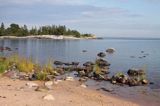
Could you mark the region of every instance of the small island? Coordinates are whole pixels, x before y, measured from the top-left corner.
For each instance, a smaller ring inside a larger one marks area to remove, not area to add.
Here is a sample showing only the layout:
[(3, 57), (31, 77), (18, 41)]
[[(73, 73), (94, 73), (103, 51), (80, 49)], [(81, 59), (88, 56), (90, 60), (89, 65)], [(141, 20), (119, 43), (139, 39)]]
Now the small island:
[(10, 24), (10, 26), (6, 28), (3, 22), (2, 21), (0, 28), (0, 38), (37, 38), (41, 39), (42, 38), (59, 39), (92, 39), (96, 38), (95, 35), (91, 34), (83, 34), (76, 30), (73, 30), (68, 28), (67, 29), (65, 25), (57, 25), (59, 26), (53, 25), (40, 26), (37, 28), (36, 26), (31, 28), (30, 30), (27, 26), (27, 25), (20, 26), (20, 25), (14, 23)]

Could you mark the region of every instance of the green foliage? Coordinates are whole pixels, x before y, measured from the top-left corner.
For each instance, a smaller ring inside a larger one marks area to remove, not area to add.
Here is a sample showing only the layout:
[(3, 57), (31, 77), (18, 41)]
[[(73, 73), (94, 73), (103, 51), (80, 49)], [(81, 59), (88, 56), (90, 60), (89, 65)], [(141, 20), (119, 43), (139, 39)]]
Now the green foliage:
[(93, 68), (94, 72), (97, 74), (101, 74), (101, 72), (102, 74), (101, 69), (98, 64), (95, 64)]
[(114, 75), (117, 77), (125, 76), (124, 75), (124, 73), (122, 72), (118, 72)]
[(6, 35), (5, 34), (5, 27), (3, 23), (1, 23), (0, 30), (0, 36)]
[(38, 71), (36, 74), (37, 81), (38, 80), (44, 80), (42, 81), (47, 80), (47, 75), (49, 74), (43, 71)]
[(23, 58), (20, 58), (16, 64), (17, 65), (17, 69), (21, 72), (25, 72), (28, 73), (33, 71), (34, 69), (34, 64), (31, 60)]
[(9, 61), (7, 61), (4, 57), (0, 57), (0, 73), (2, 73), (6, 70), (8, 69), (9, 65)]
[(2, 22), (0, 29), (0, 36), (5, 36), (3, 35), (12, 36), (21, 36), (36, 35), (55, 35), (60, 36), (58, 35), (70, 36), (79, 37), (77, 38), (84, 37), (92, 37), (92, 35), (90, 34), (79, 34), (81, 33), (76, 30), (67, 29), (66, 26), (60, 26), (62, 25), (56, 26), (57, 25), (47, 26), (42, 26), (37, 29), (36, 27), (34, 28), (32, 27), (29, 31), (28, 29), (26, 25), (25, 25), (22, 27), (21, 27), (17, 24), (12, 23), (6, 30), (3, 23)]

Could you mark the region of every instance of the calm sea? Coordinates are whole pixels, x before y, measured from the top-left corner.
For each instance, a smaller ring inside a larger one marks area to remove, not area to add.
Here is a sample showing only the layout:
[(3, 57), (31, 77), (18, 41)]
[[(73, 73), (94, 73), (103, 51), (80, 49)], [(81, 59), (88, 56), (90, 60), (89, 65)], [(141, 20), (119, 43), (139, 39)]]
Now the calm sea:
[[(16, 53), (22, 56), (28, 57), (32, 57), (35, 61), (40, 63), (42, 64), (48, 61), (48, 59), (58, 60), (67, 62), (76, 61), (81, 62), (81, 65), (83, 62), (90, 61), (94, 61), (97, 57), (97, 53), (101, 52), (105, 52), (107, 48), (111, 48), (111, 47), (116, 49), (116, 52), (113, 54), (107, 54), (106, 58), (111, 64), (110, 70), (111, 74), (113, 74), (120, 71), (126, 73), (129, 68), (141, 68), (146, 69), (148, 77), (150, 81), (154, 82), (154, 85), (151, 86), (151, 88), (160, 88), (160, 40), (156, 39), (114, 39), (108, 38), (110, 39), (92, 40), (62, 40), (40, 39), (0, 39), (0, 46), (6, 47), (10, 47), (13, 51), (12, 52), (6, 51), (0, 52), (0, 55), (6, 56), (11, 54)], [(87, 50), (87, 52), (83, 53), (82, 50)]]

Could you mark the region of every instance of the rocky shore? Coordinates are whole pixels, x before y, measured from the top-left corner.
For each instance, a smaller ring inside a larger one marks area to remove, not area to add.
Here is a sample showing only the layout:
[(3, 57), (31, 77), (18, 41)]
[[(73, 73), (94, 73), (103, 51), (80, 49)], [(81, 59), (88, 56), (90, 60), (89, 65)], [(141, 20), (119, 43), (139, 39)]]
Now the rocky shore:
[[(90, 80), (95, 81), (95, 83), (102, 82), (108, 82), (113, 85), (126, 88), (126, 86), (132, 87), (135, 86), (147, 86), (154, 83), (149, 81), (146, 76), (146, 71), (143, 69), (130, 68), (126, 73), (122, 72), (118, 72), (114, 75), (110, 75), (110, 67), (111, 63), (104, 58), (107, 55), (114, 54), (117, 50), (113, 48), (109, 48), (104, 52), (99, 52), (95, 61), (88, 61), (81, 63), (76, 61), (70, 62), (65, 62), (56, 60), (54, 61), (50, 61), (43, 66), (33, 63), (31, 60), (17, 56), (0, 57), (0, 71), (1, 75), (0, 84), (0, 91), (2, 91), (0, 98), (5, 101), (0, 101), (0, 103), (10, 105), (10, 102), (17, 103), (14, 105), (18, 105), (22, 102), (16, 102), (16, 100), (23, 101), (24, 105), (31, 106), (30, 102), (37, 106), (44, 103), (41, 101), (54, 101), (55, 105), (62, 106), (68, 103), (68, 100), (65, 97), (70, 94), (62, 95), (63, 94), (69, 91), (71, 96), (71, 100), (67, 106), (73, 106), (77, 104), (80, 105), (90, 106), (91, 105), (96, 106), (121, 105), (123, 106), (125, 104), (126, 106), (131, 105), (137, 105), (130, 102), (127, 102), (118, 98), (118, 102), (113, 102), (112, 100), (108, 102), (108, 99), (112, 98), (113, 95), (108, 96), (108, 94), (116, 93), (113, 91), (116, 89), (111, 89), (106, 86), (101, 87), (93, 91), (88, 89), (85, 91), (81, 90), (89, 87), (86, 82)], [(28, 103), (20, 99), (25, 98), (24, 95), (30, 98), (30, 93), (36, 96)], [(12, 51), (14, 48), (7, 47), (0, 47), (0, 51)], [(75, 100), (77, 96), (78, 92), (86, 94), (89, 99), (89, 103), (84, 96), (85, 95), (81, 95)], [(96, 91), (102, 91), (107, 92), (107, 95), (100, 94)], [(7, 100), (6, 98), (10, 97), (10, 94), (14, 94), (11, 97), (16, 99)], [(95, 93), (100, 96), (95, 99), (93, 95), (91, 95)], [(60, 86), (57, 88), (61, 89), (57, 95), (56, 86)], [(21, 92), (21, 96), (17, 98), (17, 92)], [(58, 102), (55, 102), (57, 96), (62, 99), (59, 99)], [(104, 97), (102, 103), (96, 100), (101, 100), (103, 95)], [(50, 102), (43, 102), (46, 104), (51, 105)], [(61, 104), (64, 99), (67, 103)], [(33, 101), (34, 99), (38, 101), (38, 104)], [(87, 52), (87, 50), (83, 50), (82, 52)], [(40, 91), (43, 94), (39, 95)], [(74, 73), (71, 76), (70, 73)], [(92, 92), (88, 94), (86, 92)], [(72, 104), (73, 100), (75, 102)], [(139, 103), (138, 101), (134, 103)], [(65, 89), (69, 89), (68, 91)], [(28, 92), (29, 94), (25, 93)]]
[(0, 39), (26, 39), (31, 38), (44, 39), (56, 39), (60, 40), (67, 39), (74, 39), (72, 40), (76, 39), (74, 40), (79, 39), (96, 39), (96, 37), (95, 36), (91, 37), (85, 37), (79, 38), (75, 37), (72, 35), (68, 36), (60, 35), (59, 36), (53, 35), (31, 35), (27, 36), (20, 37), (14, 36), (0, 36)]

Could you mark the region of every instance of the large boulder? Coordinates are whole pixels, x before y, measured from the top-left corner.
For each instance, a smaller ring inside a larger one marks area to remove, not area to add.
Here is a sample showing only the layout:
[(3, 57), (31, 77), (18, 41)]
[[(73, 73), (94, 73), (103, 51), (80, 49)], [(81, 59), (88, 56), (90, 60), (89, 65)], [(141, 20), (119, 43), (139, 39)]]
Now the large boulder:
[(133, 78), (129, 78), (128, 83), (129, 86), (138, 86), (139, 85), (139, 81), (137, 79)]
[(129, 69), (127, 73), (129, 76), (136, 76), (141, 75), (145, 75), (145, 71), (141, 69), (137, 69), (131, 68), (133, 69)]
[(96, 62), (97, 65), (101, 67), (110, 66), (110, 63), (108, 61), (101, 59), (97, 59)]

